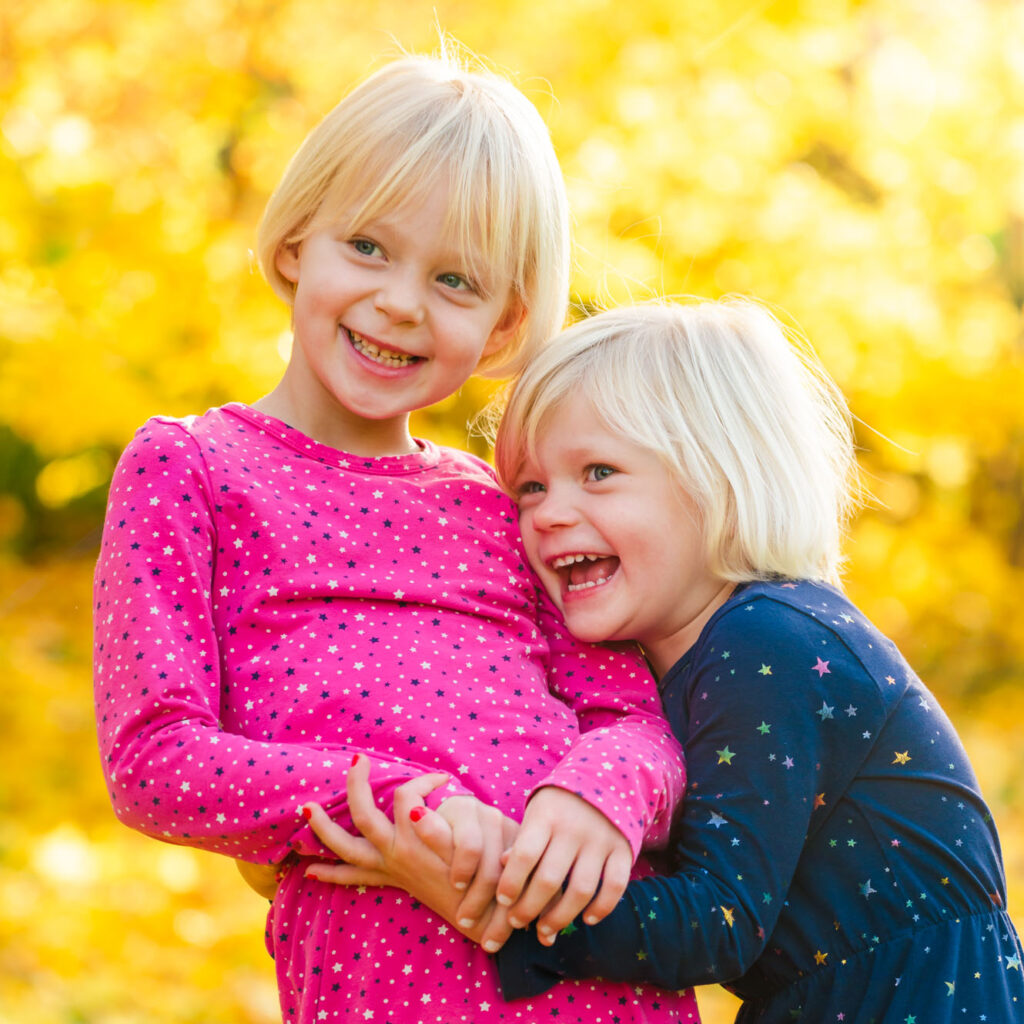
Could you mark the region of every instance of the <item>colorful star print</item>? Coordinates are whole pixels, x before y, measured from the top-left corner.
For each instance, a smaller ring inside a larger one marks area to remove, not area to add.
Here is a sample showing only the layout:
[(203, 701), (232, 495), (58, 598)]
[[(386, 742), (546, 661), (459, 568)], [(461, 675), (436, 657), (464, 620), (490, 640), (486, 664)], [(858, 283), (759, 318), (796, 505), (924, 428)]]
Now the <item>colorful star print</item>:
[[(1018, 1020), (1024, 996), (1019, 940), (1001, 902), (1002, 867), (992, 817), (966, 768), (966, 754), (948, 721), (936, 714), (937, 702), (885, 638), (837, 591), (824, 585), (747, 583), (713, 615), (684, 661), (670, 669), (661, 681), (666, 708), (687, 752), (688, 788), (678, 831), (676, 874), (635, 883), (601, 930), (579, 932), (562, 950), (513, 956), (516, 973), (529, 961), (543, 974), (622, 973), (638, 942), (652, 953), (628, 978), (673, 986), (717, 979), (741, 962), (750, 972), (728, 983), (746, 1003), (741, 1015), (752, 1023), (914, 1021), (936, 1024)], [(707, 938), (723, 931), (721, 914), (732, 907), (728, 952)], [(655, 921), (646, 915), (656, 893), (660, 898)], [(761, 677), (764, 666), (771, 666), (771, 686)], [(528, 947), (528, 939), (517, 934), (510, 942)]]

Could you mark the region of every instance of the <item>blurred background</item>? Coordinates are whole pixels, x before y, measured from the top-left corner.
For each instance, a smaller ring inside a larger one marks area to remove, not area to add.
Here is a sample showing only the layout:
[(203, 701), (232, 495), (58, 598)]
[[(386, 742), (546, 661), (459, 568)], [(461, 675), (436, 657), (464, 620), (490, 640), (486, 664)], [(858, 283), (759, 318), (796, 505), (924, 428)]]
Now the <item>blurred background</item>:
[[(90, 582), (111, 468), (135, 428), (152, 413), (188, 414), (231, 399), (253, 400), (274, 385), (288, 350), (287, 313), (255, 271), (249, 252), (262, 205), (301, 138), (347, 89), (398, 49), (433, 50), (439, 26), (511, 74), (547, 118), (568, 180), (578, 246), (574, 296), (583, 305), (670, 293), (759, 295), (802, 327), (848, 395), (858, 419), (863, 468), (875, 499), (851, 531), (848, 587), (854, 599), (895, 640), (947, 707), (963, 735), (1002, 833), (1013, 914), (1024, 924), (1024, 684), (1024, 4), (1007, 0), (557, 0), (378, 0), (370, 5), (321, 0), (4, 0), (0, 31), (0, 1022), (43, 1024), (219, 1021), (266, 1024), (278, 1019), (271, 963), (262, 948), (264, 906), (224, 860), (136, 836), (114, 821), (100, 774), (92, 724)], [(451, 400), (418, 416), (417, 432), (487, 453), (465, 426), (489, 389), (476, 381)], [(736, 1002), (716, 988), (699, 992), (706, 1024), (731, 1021)]]

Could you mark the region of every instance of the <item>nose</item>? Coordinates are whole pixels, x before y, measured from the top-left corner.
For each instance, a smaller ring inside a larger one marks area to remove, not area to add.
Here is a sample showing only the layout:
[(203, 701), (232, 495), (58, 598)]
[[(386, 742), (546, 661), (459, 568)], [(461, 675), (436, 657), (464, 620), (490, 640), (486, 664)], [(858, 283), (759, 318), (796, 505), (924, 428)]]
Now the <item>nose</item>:
[(574, 525), (579, 521), (579, 514), (569, 488), (550, 484), (543, 493), (537, 496), (532, 503), (528, 513), (535, 529), (543, 531), (549, 531)]
[(424, 314), (425, 298), (422, 286), (411, 269), (393, 267), (381, 277), (374, 298), (375, 308), (382, 313), (392, 322), (417, 324), (422, 321)]

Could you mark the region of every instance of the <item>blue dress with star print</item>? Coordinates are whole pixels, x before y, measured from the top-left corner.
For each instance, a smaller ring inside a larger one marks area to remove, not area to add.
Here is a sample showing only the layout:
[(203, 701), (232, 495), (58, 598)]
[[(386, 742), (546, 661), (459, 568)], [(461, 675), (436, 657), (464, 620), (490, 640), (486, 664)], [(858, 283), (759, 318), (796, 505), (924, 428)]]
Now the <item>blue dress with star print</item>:
[(743, 584), (711, 618), (694, 647), (662, 679), (665, 709), (687, 755), (687, 796), (673, 836), (671, 873), (633, 881), (615, 912), (594, 928), (575, 923), (547, 949), (529, 932), (517, 932), (498, 956), (504, 995), (512, 999), (542, 991), (558, 978), (600, 976), (615, 980), (652, 982), (667, 989), (720, 982), (743, 1000), (738, 1023), (928, 1024), (1024, 1021), (1021, 944), (1006, 909), (1005, 883), (996, 829), (958, 735), (935, 699), (891, 643), (836, 589), (812, 582)]

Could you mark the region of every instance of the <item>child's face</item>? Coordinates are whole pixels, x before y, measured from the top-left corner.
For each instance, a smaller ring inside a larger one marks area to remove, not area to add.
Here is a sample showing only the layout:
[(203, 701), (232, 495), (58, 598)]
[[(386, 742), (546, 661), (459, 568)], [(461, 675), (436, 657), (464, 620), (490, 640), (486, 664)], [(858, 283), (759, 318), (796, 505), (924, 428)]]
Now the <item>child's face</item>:
[(469, 278), (464, 257), (446, 237), (447, 186), (435, 187), (425, 199), (379, 217), (352, 236), (330, 227), (315, 231), (297, 247), (282, 248), (277, 257), (277, 268), (296, 286), (293, 309), (294, 346), (286, 378), (302, 423), (321, 423), (318, 439), (356, 452), (371, 434), (387, 449), (393, 437), (394, 451), (408, 450), (407, 416), (410, 411), (438, 402), (458, 389), (484, 356), (506, 345), (520, 322), (520, 312), (506, 282), (486, 297)]
[(694, 643), (711, 613), (724, 601), (732, 587), (710, 572), (696, 513), (655, 453), (626, 441), (608, 430), (585, 397), (576, 395), (558, 407), (543, 424), (534, 457), (525, 463), (515, 482), (522, 531), (529, 559), (576, 637), (591, 642), (634, 639), (641, 643), (657, 673), (661, 675)]

